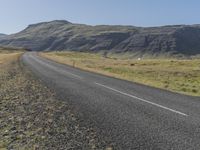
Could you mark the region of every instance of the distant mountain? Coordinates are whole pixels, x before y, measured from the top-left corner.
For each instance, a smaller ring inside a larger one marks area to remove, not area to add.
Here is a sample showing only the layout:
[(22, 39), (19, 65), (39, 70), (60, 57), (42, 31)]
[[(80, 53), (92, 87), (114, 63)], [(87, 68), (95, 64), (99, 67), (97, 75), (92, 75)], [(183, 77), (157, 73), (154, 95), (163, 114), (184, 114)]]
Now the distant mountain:
[(169, 26), (155, 27), (151, 27), (143, 28), (145, 27), (123, 26), (117, 26), (103, 25), (93, 26), (81, 24), (74, 24), (67, 21), (59, 20), (55, 20), (57, 21), (46, 22), (30, 25), (24, 30), (18, 33), (6, 36), (0, 39), (0, 45), (23, 47), (36, 51), (53, 50), (68, 50), (87, 51), (100, 52), (98, 51), (117, 53), (126, 53), (141, 57), (145, 55), (179, 55), (184, 55), (188, 56), (193, 55), (200, 54), (200, 25), (179, 25)]
[(0, 38), (2, 38), (6, 36), (6, 34), (4, 34), (0, 33)]
[(0, 36), (5, 36), (7, 34), (0, 33)]

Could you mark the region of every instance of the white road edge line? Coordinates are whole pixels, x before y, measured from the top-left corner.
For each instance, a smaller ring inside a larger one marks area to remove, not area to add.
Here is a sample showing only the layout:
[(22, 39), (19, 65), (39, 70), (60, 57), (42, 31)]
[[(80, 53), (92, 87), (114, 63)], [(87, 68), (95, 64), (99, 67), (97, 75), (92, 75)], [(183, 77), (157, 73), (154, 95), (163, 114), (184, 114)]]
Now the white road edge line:
[(185, 116), (190, 116), (186, 114), (176, 110), (174, 110), (170, 108), (160, 105), (156, 103), (154, 103), (144, 99), (138, 97), (124, 92), (122, 92), (118, 90), (102, 84), (95, 82), (95, 84), (100, 86), (111, 90), (119, 93), (126, 96), (137, 99), (141, 101), (145, 102), (158, 107), (162, 108), (175, 113)]

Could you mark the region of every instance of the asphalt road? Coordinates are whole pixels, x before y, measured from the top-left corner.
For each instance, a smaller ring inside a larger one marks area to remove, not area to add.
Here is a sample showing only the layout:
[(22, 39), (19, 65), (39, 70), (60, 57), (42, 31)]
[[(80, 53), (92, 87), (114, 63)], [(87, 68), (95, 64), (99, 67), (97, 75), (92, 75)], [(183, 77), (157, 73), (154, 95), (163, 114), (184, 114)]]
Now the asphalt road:
[(150, 149), (155, 150), (159, 149), (190, 150), (200, 150), (200, 98), (187, 96), (134, 83), (97, 74), (85, 71), (57, 63), (41, 57), (33, 52), (28, 52), (23, 55), (22, 58), (23, 63), (33, 71), (33, 73), (43, 80), (45, 84), (54, 89), (60, 98), (67, 101), (85, 125), (93, 127), (98, 131), (100, 138), (105, 137), (108, 142), (112, 143), (115, 147), (115, 149), (121, 149), (125, 150), (130, 149)]

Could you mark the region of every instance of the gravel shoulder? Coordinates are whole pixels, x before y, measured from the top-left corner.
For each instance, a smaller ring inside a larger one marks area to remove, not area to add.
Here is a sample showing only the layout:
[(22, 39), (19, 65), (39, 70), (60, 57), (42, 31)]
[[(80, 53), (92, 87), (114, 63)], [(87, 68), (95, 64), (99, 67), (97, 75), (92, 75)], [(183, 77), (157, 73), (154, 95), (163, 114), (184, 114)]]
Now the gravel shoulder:
[(0, 121), (0, 149), (77, 149), (106, 149), (105, 142), (97, 137), (95, 130), (89, 127), (81, 126), (79, 119), (72, 113), (74, 112), (70, 110), (70, 106), (66, 102), (56, 98), (55, 92), (49, 89), (41, 83), (42, 82), (32, 75), (30, 71), (20, 63), (19, 56), (14, 59), (7, 61), (7, 63), (0, 64)]

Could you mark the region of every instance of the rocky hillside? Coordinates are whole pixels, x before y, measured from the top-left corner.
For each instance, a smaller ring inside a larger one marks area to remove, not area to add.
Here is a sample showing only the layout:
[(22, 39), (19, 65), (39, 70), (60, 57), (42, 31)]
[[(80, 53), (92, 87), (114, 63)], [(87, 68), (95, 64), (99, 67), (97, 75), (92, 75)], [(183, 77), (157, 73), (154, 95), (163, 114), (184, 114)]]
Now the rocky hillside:
[(98, 51), (122, 53), (126, 52), (136, 54), (134, 55), (140, 56), (146, 54), (155, 55), (164, 54), (193, 55), (200, 54), (200, 25), (179, 25), (173, 26), (151, 27), (145, 28), (141, 27), (127, 26), (110, 26), (106, 25), (92, 26), (81, 24), (74, 24), (67, 21), (58, 20), (56, 21), (46, 22), (30, 25), (24, 30), (18, 33), (10, 35), (0, 39), (0, 45), (23, 47), (33, 50), (37, 51), (50, 50), (68, 50), (91, 51), (98, 52)]

